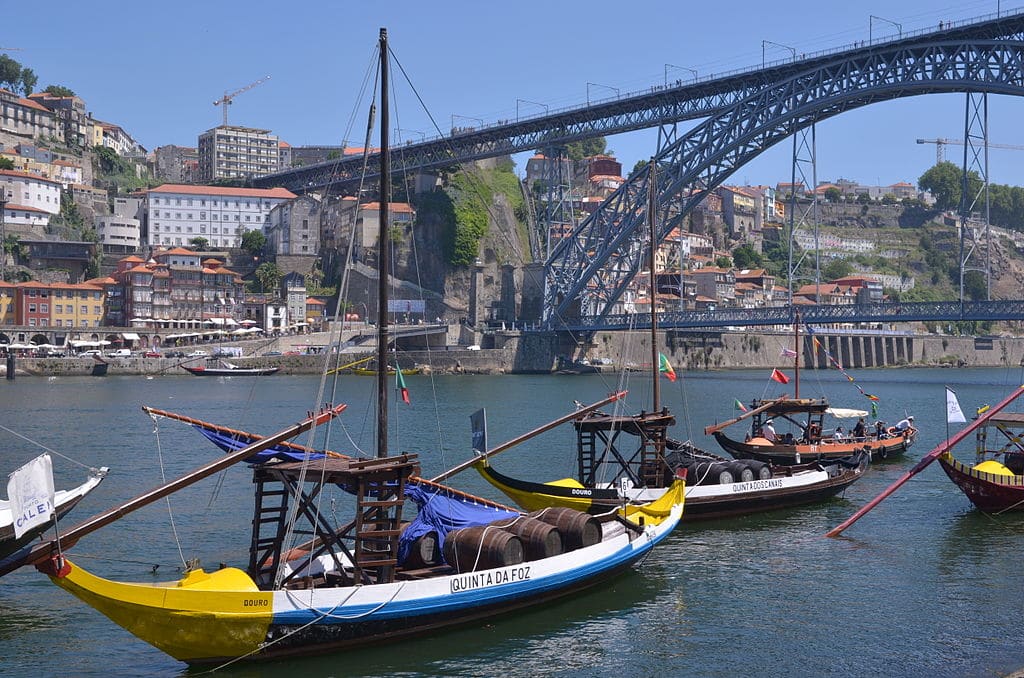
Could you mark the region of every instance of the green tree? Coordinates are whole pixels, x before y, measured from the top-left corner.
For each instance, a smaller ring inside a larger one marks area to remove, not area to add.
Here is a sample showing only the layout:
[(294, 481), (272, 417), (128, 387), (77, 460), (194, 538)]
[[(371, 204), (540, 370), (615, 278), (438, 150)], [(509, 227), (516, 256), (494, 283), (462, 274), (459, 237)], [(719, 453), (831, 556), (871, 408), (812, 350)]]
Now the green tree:
[(97, 145), (92, 148), (101, 172), (108, 174), (112, 174), (117, 172), (121, 166), (121, 159), (117, 153), (111, 147)]
[(868, 193), (860, 193), (857, 197), (857, 203), (863, 205), (868, 205), (872, 201)]
[(975, 270), (971, 270), (964, 273), (964, 294), (973, 301), (982, 301), (987, 299), (987, 287), (985, 277), (982, 272)]
[(21, 64), (4, 53), (0, 58), (0, 85), (6, 85), (8, 89), (15, 91), (20, 89), (22, 68)]
[(825, 281), (833, 281), (850, 275), (853, 271), (852, 265), (844, 259), (832, 259), (822, 270), (822, 276)]
[(283, 273), (274, 262), (263, 262), (256, 270), (254, 276), (259, 283), (261, 292), (272, 292), (276, 291), (283, 277)]
[(5, 170), (14, 170), (14, 162), (9, 158), (4, 157), (0, 159), (0, 169)]
[(197, 236), (192, 238), (188, 241), (190, 246), (196, 251), (206, 251), (209, 247), (209, 240), (201, 236)]
[(895, 195), (891, 193), (887, 193), (882, 196), (881, 202), (886, 205), (893, 205), (897, 203), (897, 199)]
[(838, 188), (833, 186), (828, 188), (824, 191), (824, 196), (827, 201), (833, 203), (837, 203), (841, 201), (842, 197), (842, 192)]
[(605, 153), (607, 148), (606, 137), (597, 137), (569, 143), (567, 146), (567, 151), (569, 158), (575, 161)]
[(48, 85), (43, 91), (53, 96), (60, 97), (69, 97), (76, 96), (75, 92), (66, 86), (58, 85)]
[(33, 93), (35, 87), (38, 82), (38, 78), (32, 69), (28, 68), (23, 68), (20, 77), (20, 82), (21, 90), (26, 97)]
[(724, 256), (720, 256), (715, 259), (715, 264), (718, 268), (722, 268), (727, 269), (732, 268), (733, 262), (729, 257)]
[(936, 164), (928, 170), (919, 178), (918, 185), (921, 190), (929, 191), (936, 199), (935, 207), (941, 210), (956, 208), (960, 202), (962, 170), (953, 163), (947, 161)]
[(262, 253), (266, 245), (266, 238), (262, 231), (256, 230), (249, 230), (244, 233), (241, 240), (241, 248), (253, 256), (257, 256)]
[(742, 269), (759, 268), (763, 266), (763, 259), (760, 253), (755, 250), (750, 244), (743, 244), (733, 250), (732, 254), (734, 263), (737, 268)]

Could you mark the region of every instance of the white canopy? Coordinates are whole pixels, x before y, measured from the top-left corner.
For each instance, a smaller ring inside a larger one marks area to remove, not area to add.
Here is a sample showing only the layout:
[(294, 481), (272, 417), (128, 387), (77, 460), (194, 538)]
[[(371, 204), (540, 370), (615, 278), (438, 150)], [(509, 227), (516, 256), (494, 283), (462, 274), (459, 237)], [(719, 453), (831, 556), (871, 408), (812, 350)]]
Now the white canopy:
[(852, 409), (831, 407), (826, 410), (826, 412), (836, 418), (856, 418), (865, 417), (869, 414), (867, 411)]
[(136, 341), (140, 340), (140, 336), (136, 333), (128, 332), (124, 332), (120, 334), (124, 340)]

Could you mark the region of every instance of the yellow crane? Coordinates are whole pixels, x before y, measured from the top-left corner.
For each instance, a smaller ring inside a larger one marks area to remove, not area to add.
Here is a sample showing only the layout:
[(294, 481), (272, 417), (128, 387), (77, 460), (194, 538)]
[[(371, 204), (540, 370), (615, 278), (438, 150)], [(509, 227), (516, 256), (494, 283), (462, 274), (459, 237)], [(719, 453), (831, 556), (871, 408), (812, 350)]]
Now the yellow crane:
[(233, 103), (233, 98), (259, 85), (268, 80), (272, 76), (268, 75), (233, 92), (229, 92), (225, 91), (224, 95), (219, 99), (214, 101), (213, 106), (221, 105), (223, 110), (223, 126), (228, 126), (228, 106)]
[[(959, 139), (938, 138), (936, 139), (917, 139), (915, 143), (922, 144), (936, 144), (936, 164), (943, 162), (944, 158), (944, 147), (947, 145), (957, 145), (962, 146), (965, 142)], [(1014, 150), (1024, 150), (1024, 145), (1018, 145), (989, 143), (987, 147)]]

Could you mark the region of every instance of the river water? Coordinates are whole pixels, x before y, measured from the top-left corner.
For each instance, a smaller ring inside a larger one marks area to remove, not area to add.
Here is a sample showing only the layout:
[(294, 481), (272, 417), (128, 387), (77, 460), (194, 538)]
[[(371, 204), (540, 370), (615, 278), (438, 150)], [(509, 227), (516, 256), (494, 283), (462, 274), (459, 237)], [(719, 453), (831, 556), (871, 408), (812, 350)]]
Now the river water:
[[(1024, 666), (1018, 626), (1023, 604), (1024, 514), (991, 516), (976, 512), (935, 463), (836, 540), (821, 537), (888, 485), (945, 437), (943, 384), (955, 388), (965, 411), (1000, 400), (1022, 377), (1018, 370), (858, 370), (857, 384), (880, 397), (880, 416), (892, 422), (911, 412), (923, 432), (907, 457), (877, 464), (842, 496), (822, 505), (734, 519), (683, 525), (637, 570), (604, 587), (553, 605), (421, 639), (336, 655), (225, 669), (227, 676), (441, 675), (764, 676), (995, 676)], [(302, 418), (316, 404), (316, 377), (223, 378), (166, 377), (23, 379), (0, 383), (0, 425), (24, 438), (0, 429), (0, 468), (5, 474), (47, 447), (86, 465), (111, 467), (107, 480), (70, 515), (68, 526), (120, 502), (217, 456), (215, 449), (185, 425), (162, 419), (157, 426), (138, 409), (145, 404), (260, 433), (270, 433)], [(131, 582), (177, 579), (182, 557), (245, 567), (253, 492), (248, 471), (238, 466), (85, 537), (70, 554), (98, 574)], [(572, 401), (596, 402), (617, 385), (612, 377), (590, 376), (408, 376), (412, 405), (395, 406), (393, 450), (418, 452), (427, 477), (467, 458), (469, 413), (486, 406), (491, 447), (572, 410)], [(30, 569), (7, 576), (0, 585), (0, 675), (181, 676), (188, 668), (134, 638)], [(681, 374), (675, 385), (663, 380), (663, 399), (680, 420), (674, 435), (714, 450), (714, 441), (702, 435), (703, 426), (735, 415), (732, 402), (793, 390), (767, 380), (768, 370)], [(573, 431), (568, 427), (548, 433), (495, 459), (495, 467), (514, 476), (542, 480), (570, 475), (574, 469)], [(351, 452), (357, 446), (372, 454), (368, 400), (375, 380), (349, 376), (331, 399), (352, 404), (331, 432), (331, 448)], [(802, 396), (828, 395), (836, 406), (864, 408), (867, 401), (835, 371), (803, 373)], [(70, 460), (54, 457), (58, 487), (77, 485), (86, 473)], [(460, 488), (504, 500), (470, 471), (452, 480)], [(649, 402), (649, 383), (633, 374), (629, 410)], [(957, 455), (971, 459), (973, 439)]]

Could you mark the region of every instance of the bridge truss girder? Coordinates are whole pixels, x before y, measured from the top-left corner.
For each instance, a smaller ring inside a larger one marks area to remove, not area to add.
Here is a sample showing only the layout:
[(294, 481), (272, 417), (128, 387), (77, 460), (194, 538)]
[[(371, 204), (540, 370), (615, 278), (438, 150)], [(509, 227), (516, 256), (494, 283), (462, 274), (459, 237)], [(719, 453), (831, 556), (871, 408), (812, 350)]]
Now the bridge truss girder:
[[(729, 74), (713, 79), (655, 88), (651, 91), (512, 122), (497, 123), (483, 127), (392, 149), (391, 171), (398, 174), (449, 167), (471, 161), (565, 144), (575, 141), (661, 126), (713, 115), (745, 99), (767, 85), (839, 60), (858, 59), (894, 45), (913, 48), (932, 43), (940, 36), (945, 40), (969, 41), (999, 39), (1024, 41), (1024, 11), (936, 31), (926, 31), (913, 36), (831, 51)], [(378, 164), (371, 156), (363, 175), (363, 157), (354, 156), (284, 171), (254, 179), (251, 185), (264, 188), (283, 187), (297, 193), (317, 191), (329, 186), (344, 186), (375, 177)]]
[[(659, 164), (658, 237), (662, 241), (710, 192), (744, 164), (798, 130), (851, 109), (898, 98), (932, 93), (977, 91), (1013, 95), (1024, 95), (1024, 42), (998, 40), (923, 43), (911, 46), (901, 45), (838, 59), (765, 87), (705, 120), (657, 154)], [(646, 221), (647, 172), (630, 177), (602, 206), (554, 249), (546, 265), (546, 318), (551, 325), (560, 323), (571, 306), (577, 303), (584, 314), (607, 316), (639, 269), (642, 256), (636, 231)], [(682, 204), (683, 208), (668, 215), (665, 205)]]

